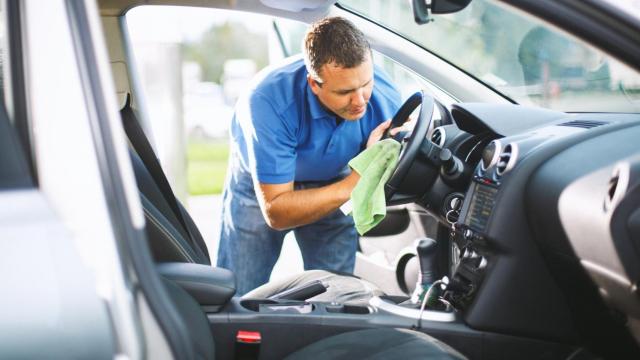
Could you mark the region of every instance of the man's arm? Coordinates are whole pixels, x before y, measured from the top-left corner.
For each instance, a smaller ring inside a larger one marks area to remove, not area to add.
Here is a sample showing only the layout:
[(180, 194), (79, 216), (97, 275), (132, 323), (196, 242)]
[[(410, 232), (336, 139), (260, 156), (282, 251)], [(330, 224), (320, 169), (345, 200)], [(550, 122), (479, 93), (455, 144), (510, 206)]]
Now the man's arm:
[[(265, 220), (270, 227), (278, 230), (282, 230), (312, 223), (337, 209), (349, 199), (352, 191), (361, 177), (354, 171), (349, 175), (341, 180), (329, 185), (317, 188), (300, 190), (295, 190), (293, 182), (282, 184), (268, 184), (260, 183), (256, 185), (256, 194)], [(371, 132), (367, 144), (367, 148), (379, 140), (390, 125), (390, 121), (384, 121)], [(392, 135), (399, 130), (393, 128)]]
[(282, 230), (312, 223), (334, 211), (349, 199), (352, 191), (360, 177), (355, 171), (340, 181), (323, 187), (300, 190), (294, 190), (293, 182), (282, 184), (259, 184), (259, 189), (256, 193), (265, 219), (268, 225), (277, 230)]

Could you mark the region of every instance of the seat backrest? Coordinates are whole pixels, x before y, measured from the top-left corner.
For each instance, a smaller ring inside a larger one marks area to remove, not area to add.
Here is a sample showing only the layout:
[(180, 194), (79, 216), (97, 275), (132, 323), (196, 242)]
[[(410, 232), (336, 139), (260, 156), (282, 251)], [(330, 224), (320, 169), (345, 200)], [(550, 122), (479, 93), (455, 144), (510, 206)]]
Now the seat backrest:
[[(155, 155), (139, 124), (128, 98), (121, 112), (121, 118), (130, 144), (129, 151), (142, 203), (146, 222), (146, 231), (150, 246), (156, 262), (188, 262), (211, 265), (210, 258), (204, 240), (192, 219), (173, 193)], [(141, 150), (147, 150), (145, 154), (141, 154)], [(155, 167), (157, 171), (151, 171)]]
[[(165, 200), (142, 161), (134, 150), (130, 148), (130, 154), (143, 208), (146, 223), (145, 230), (154, 259), (158, 262), (188, 262), (202, 264), (210, 264), (208, 253), (196, 246), (190, 241), (189, 236)], [(191, 230), (191, 234), (200, 234), (194, 225)]]

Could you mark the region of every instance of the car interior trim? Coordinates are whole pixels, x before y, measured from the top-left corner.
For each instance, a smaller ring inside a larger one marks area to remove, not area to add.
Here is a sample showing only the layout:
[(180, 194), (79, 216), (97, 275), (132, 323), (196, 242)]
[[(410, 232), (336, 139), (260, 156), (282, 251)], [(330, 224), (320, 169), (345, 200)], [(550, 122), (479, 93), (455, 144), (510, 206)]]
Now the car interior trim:
[[(105, 101), (101, 76), (98, 72), (98, 64), (94, 51), (94, 42), (92, 29), (88, 21), (88, 12), (85, 3), (71, 0), (65, 1), (81, 79), (88, 105), (94, 107), (89, 112), (89, 122), (95, 145), (95, 149), (106, 198), (111, 200), (108, 209), (117, 240), (116, 244), (123, 259), (131, 260), (137, 276), (139, 288), (145, 295), (147, 301), (165, 335), (175, 356), (182, 356), (193, 359), (193, 350), (189, 345), (188, 333), (163, 286), (150, 258), (142, 230), (134, 227), (122, 182), (117, 180), (121, 178), (108, 116), (110, 112)], [(137, 325), (131, 332), (138, 340), (142, 339), (141, 330)], [(139, 352), (145, 352), (142, 347)], [(129, 277), (126, 281), (133, 281)], [(129, 273), (123, 270), (123, 274)]]

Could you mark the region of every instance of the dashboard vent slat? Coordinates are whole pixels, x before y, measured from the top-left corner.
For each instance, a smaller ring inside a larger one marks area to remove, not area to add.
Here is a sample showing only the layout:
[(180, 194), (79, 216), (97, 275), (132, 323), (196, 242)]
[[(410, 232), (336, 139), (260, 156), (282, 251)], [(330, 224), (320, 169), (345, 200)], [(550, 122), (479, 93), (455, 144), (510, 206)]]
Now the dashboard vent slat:
[(575, 127), (580, 128), (589, 129), (607, 124), (608, 122), (601, 121), (583, 120), (572, 120), (574, 121), (569, 121), (564, 123), (558, 124), (558, 126)]
[(444, 130), (441, 128), (436, 128), (433, 132), (431, 136), (431, 140), (432, 142), (442, 148), (445, 142), (445, 135), (446, 137)]
[(498, 158), (498, 162), (496, 166), (496, 173), (499, 177), (511, 169), (514, 165), (516, 160), (517, 154), (517, 148), (515, 144), (511, 143), (511, 144), (506, 145), (504, 149), (500, 154)]

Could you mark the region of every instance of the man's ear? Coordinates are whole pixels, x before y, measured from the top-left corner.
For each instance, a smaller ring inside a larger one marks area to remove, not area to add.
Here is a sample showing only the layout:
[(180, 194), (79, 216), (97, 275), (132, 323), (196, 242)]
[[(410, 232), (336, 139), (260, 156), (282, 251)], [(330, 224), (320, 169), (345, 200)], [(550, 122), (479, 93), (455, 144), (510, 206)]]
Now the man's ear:
[(317, 96), (321, 89), (321, 88), (317, 81), (315, 81), (308, 73), (307, 78), (307, 80), (310, 87), (313, 93)]

